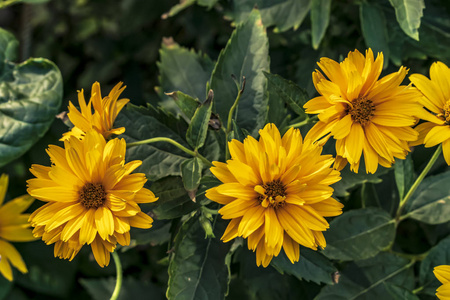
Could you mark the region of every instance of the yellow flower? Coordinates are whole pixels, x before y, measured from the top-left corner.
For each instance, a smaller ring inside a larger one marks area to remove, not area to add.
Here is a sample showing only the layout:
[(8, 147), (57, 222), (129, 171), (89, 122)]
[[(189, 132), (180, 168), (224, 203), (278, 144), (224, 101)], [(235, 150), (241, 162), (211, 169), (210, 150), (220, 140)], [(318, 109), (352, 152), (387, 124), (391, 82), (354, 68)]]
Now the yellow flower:
[(22, 257), (12, 244), (8, 242), (23, 242), (35, 240), (33, 236), (28, 222), (29, 214), (21, 214), (33, 203), (34, 199), (28, 195), (21, 196), (10, 201), (2, 205), (5, 197), (8, 184), (8, 176), (3, 173), (0, 177), (0, 273), (11, 282), (13, 279), (13, 275), (10, 263), (22, 273), (27, 273), (28, 271)]
[(340, 173), (330, 167), (334, 161), (331, 155), (321, 155), (322, 147), (307, 141), (303, 142), (300, 130), (291, 128), (282, 138), (274, 124), (268, 124), (260, 132), (259, 141), (249, 136), (242, 143), (234, 139), (228, 144), (232, 159), (226, 163), (214, 162), (211, 171), (223, 184), (208, 190), (205, 195), (213, 201), (226, 205), (218, 211), (223, 218), (231, 220), (222, 237), (223, 242), (227, 242), (239, 236), (248, 238), (248, 248), (256, 252), (257, 265), (267, 266), (273, 257), (278, 255), (282, 247), (292, 263), (299, 260), (299, 244), (316, 250), (318, 246), (323, 248), (327, 245), (322, 232), (330, 227), (325, 217), (341, 215), (343, 205), (331, 197), (334, 189), (328, 186), (340, 180)]
[(420, 103), (429, 110), (433, 114), (424, 119), (427, 121), (418, 125), (415, 129), (419, 132), (419, 136), (418, 140), (410, 145), (425, 144), (425, 147), (432, 147), (438, 144), (442, 143), (444, 157), (448, 165), (450, 165), (450, 70), (443, 62), (435, 62), (430, 68), (430, 79), (420, 74), (414, 74), (410, 76), (410, 80), (417, 88), (421, 92)]
[(433, 272), (436, 277), (442, 284), (437, 290), (436, 296), (440, 299), (443, 300), (449, 300), (450, 298), (450, 266), (448, 265), (441, 265), (434, 268)]
[(34, 197), (48, 203), (36, 210), (30, 217), (30, 222), (34, 228), (33, 233), (36, 237), (40, 237), (48, 244), (55, 243), (54, 254), (61, 258), (72, 260), (84, 244), (90, 244), (95, 258), (101, 267), (109, 264), (110, 254), (116, 248), (116, 244), (129, 245), (130, 241), (130, 227), (150, 228), (153, 220), (141, 210), (137, 204), (153, 202), (157, 200), (151, 191), (143, 187), (147, 180), (144, 174), (140, 173), (131, 174), (131, 172), (141, 165), (142, 161), (133, 161), (125, 164), (126, 143), (124, 139), (113, 139), (106, 142), (103, 136), (92, 129), (87, 132), (83, 141), (73, 136), (64, 141), (65, 149), (51, 144), (47, 152), (52, 162), (50, 167), (38, 165), (33, 165), (30, 170), (37, 178), (28, 180), (28, 193)]
[(358, 172), (362, 154), (364, 153), (364, 160), (367, 173), (375, 173), (379, 164), (389, 168), (394, 162), (394, 156), (403, 160), (409, 151), (408, 142), (417, 140), (418, 134), (411, 126), (415, 125), (417, 118), (426, 113), (417, 101), (418, 92), (411, 87), (400, 85), (408, 72), (405, 67), (401, 67), (398, 72), (392, 73), (379, 79), (383, 64), (383, 56), (380, 52), (375, 60), (371, 49), (367, 49), (365, 57), (358, 51), (350, 52), (344, 62), (338, 63), (328, 58), (322, 58), (318, 64), (323, 74), (318, 69), (313, 74), (313, 81), (320, 96), (313, 98), (304, 105), (307, 113), (314, 114), (319, 114), (319, 120), (309, 132), (305, 139), (310, 138), (323, 144), (332, 136), (336, 141), (336, 150), (337, 154), (335, 166), (339, 171), (349, 162), (352, 171)]
[[(125, 132), (125, 127), (113, 128), (114, 122), (118, 114), (129, 101), (129, 99), (118, 99), (120, 95), (126, 86), (122, 87), (123, 82), (119, 82), (111, 91), (108, 96), (103, 98), (101, 97), (100, 84), (96, 81), (92, 86), (91, 97), (87, 105), (84, 96), (84, 91), (82, 90), (78, 92), (78, 99), (81, 112), (69, 101), (69, 110), (68, 117), (74, 126), (70, 131), (63, 134), (61, 141), (67, 140), (71, 136), (75, 136), (79, 138), (83, 138), (86, 132), (93, 129), (100, 133), (107, 139), (114, 134), (118, 135)], [(94, 109), (94, 113), (92, 113), (92, 108)]]

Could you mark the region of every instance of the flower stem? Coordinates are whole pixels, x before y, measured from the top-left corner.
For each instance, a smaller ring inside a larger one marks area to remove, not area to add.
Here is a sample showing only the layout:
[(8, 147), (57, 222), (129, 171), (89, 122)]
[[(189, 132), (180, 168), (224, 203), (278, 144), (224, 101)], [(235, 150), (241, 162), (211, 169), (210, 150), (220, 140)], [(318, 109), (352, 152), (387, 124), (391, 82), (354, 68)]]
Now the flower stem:
[(120, 293), (122, 285), (122, 267), (119, 256), (117, 253), (118, 252), (112, 252), (112, 256), (116, 267), (116, 284), (112, 295), (110, 299), (111, 300), (117, 300)]
[(440, 144), (422, 172), (411, 187), (408, 192), (402, 200), (400, 201), (398, 211), (397, 209), (396, 219), (399, 220), (402, 212), (407, 202), (411, 197), (418, 187), (430, 170), (436, 161), (440, 154), (442, 150), (442, 146)]
[(304, 120), (300, 122), (289, 125), (288, 126), (289, 128), (293, 127), (295, 128), (299, 128), (305, 125), (315, 122), (318, 118), (318, 116), (316, 115), (312, 117), (308, 117)]
[(229, 111), (227, 123), (226, 136), (226, 159), (229, 159), (230, 157), (228, 146), (228, 136), (231, 131), (232, 115), (233, 117), (234, 112), (237, 107), (242, 94), (244, 91), (245, 89), (246, 79), (244, 75), (243, 78), (242, 87), (239, 89), (238, 94), (232, 106)]
[(158, 138), (153, 138), (127, 144), (127, 148), (130, 148), (135, 146), (153, 143), (158, 142), (167, 142), (177, 147), (181, 150), (188, 154), (198, 158), (207, 166), (213, 166), (211, 162), (196, 151), (193, 151), (185, 147), (172, 139), (163, 137), (156, 137)]

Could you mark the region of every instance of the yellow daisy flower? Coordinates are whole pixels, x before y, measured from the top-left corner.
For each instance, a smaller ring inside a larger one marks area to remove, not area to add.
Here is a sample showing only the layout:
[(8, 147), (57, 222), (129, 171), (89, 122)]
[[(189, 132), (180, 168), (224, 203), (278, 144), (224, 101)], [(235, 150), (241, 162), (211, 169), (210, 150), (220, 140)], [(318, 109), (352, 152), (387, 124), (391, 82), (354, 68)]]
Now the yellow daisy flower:
[(3, 173), (0, 177), (0, 272), (7, 280), (12, 281), (13, 279), (13, 273), (11, 268), (11, 264), (21, 272), (26, 273), (28, 272), (27, 268), (20, 254), (10, 242), (23, 242), (35, 240), (33, 236), (28, 222), (29, 214), (21, 214), (33, 203), (34, 199), (28, 195), (21, 196), (10, 201), (9, 201), (3, 205), (8, 184), (8, 176)]
[[(83, 138), (86, 132), (93, 129), (100, 133), (107, 139), (113, 134), (118, 135), (125, 132), (125, 127), (113, 128), (114, 122), (118, 114), (129, 101), (129, 99), (118, 99), (120, 95), (126, 87), (120, 82), (112, 89), (107, 97), (102, 98), (101, 95), (100, 84), (96, 81), (92, 86), (91, 97), (87, 105), (84, 96), (84, 91), (82, 90), (78, 92), (78, 100), (80, 108), (80, 112), (69, 100), (69, 111), (68, 116), (74, 127), (69, 131), (63, 134), (61, 141), (67, 140), (71, 136), (75, 136), (80, 139)], [(92, 108), (94, 109), (94, 113), (92, 113)]]
[(417, 88), (421, 93), (419, 102), (433, 114), (425, 118), (426, 122), (420, 124), (415, 128), (419, 133), (419, 139), (410, 145), (414, 145), (425, 144), (425, 147), (432, 147), (438, 144), (442, 143), (444, 157), (448, 165), (450, 165), (450, 70), (443, 62), (434, 62), (430, 68), (430, 79), (420, 74), (412, 74), (409, 79)]
[(242, 143), (234, 139), (228, 144), (232, 159), (226, 163), (214, 162), (211, 171), (223, 184), (207, 190), (206, 195), (211, 200), (224, 205), (219, 211), (223, 218), (231, 220), (222, 237), (223, 242), (227, 242), (239, 236), (248, 239), (248, 248), (256, 252), (257, 265), (267, 267), (274, 255), (278, 255), (282, 247), (292, 263), (299, 260), (299, 244), (316, 250), (318, 246), (325, 248), (326, 242), (322, 233), (330, 226), (324, 217), (336, 216), (342, 213), (342, 204), (332, 198), (333, 189), (330, 185), (340, 180), (340, 172), (330, 168), (334, 161), (332, 155), (321, 155), (322, 147), (307, 141), (303, 142), (300, 130), (291, 128), (282, 138), (275, 124), (268, 124), (260, 132), (259, 142), (249, 135)]
[(130, 227), (145, 228), (150, 228), (152, 224), (152, 218), (142, 212), (137, 204), (153, 202), (157, 200), (151, 191), (143, 187), (147, 179), (143, 173), (130, 174), (143, 163), (137, 160), (125, 164), (126, 143), (124, 139), (113, 139), (106, 142), (103, 136), (92, 129), (87, 132), (84, 139), (80, 140), (73, 136), (64, 141), (65, 149), (51, 144), (47, 152), (52, 162), (50, 167), (38, 165), (33, 165), (30, 170), (36, 178), (28, 180), (28, 193), (32, 196), (47, 203), (32, 213), (29, 220), (34, 228), (33, 233), (36, 237), (42, 237), (43, 241), (49, 244), (55, 243), (54, 254), (61, 258), (72, 260), (84, 244), (90, 245), (97, 263), (102, 267), (108, 265), (110, 260), (110, 253), (116, 248), (116, 244), (129, 245), (130, 241)]
[(322, 72), (316, 70), (313, 74), (313, 82), (320, 95), (307, 102), (304, 106), (308, 114), (318, 114), (319, 120), (309, 132), (306, 138), (325, 143), (331, 135), (336, 141), (336, 150), (337, 154), (335, 166), (339, 171), (349, 162), (352, 171), (358, 172), (362, 153), (364, 153), (364, 160), (367, 173), (375, 173), (379, 164), (385, 167), (390, 167), (394, 161), (394, 156), (403, 160), (409, 151), (408, 142), (417, 140), (418, 134), (411, 126), (415, 125), (417, 118), (426, 113), (417, 101), (417, 90), (401, 84), (407, 73), (407, 68), (401, 67), (397, 73), (392, 73), (379, 79), (383, 64), (383, 56), (380, 52), (375, 60), (371, 49), (367, 49), (365, 56), (357, 50), (349, 53), (347, 58), (343, 62), (339, 63), (328, 58), (322, 58), (318, 64)]
[(448, 265), (441, 265), (434, 268), (433, 272), (436, 277), (442, 284), (436, 291), (436, 295), (439, 299), (444, 300), (449, 300), (450, 298), (450, 266)]

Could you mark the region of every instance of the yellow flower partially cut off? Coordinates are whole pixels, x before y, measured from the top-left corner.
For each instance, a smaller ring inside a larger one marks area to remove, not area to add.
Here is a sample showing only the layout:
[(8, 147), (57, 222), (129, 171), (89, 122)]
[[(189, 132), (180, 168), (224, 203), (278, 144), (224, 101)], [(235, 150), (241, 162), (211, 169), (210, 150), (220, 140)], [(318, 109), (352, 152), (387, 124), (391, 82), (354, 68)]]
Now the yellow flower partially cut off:
[[(94, 130), (101, 134), (107, 139), (113, 134), (118, 135), (125, 132), (125, 127), (113, 128), (114, 122), (117, 116), (122, 109), (129, 101), (129, 99), (118, 99), (120, 95), (126, 87), (120, 82), (110, 91), (109, 95), (103, 98), (101, 96), (100, 84), (96, 81), (92, 86), (90, 101), (86, 104), (83, 90), (78, 92), (78, 99), (80, 111), (69, 101), (69, 113), (67, 115), (74, 126), (71, 130), (63, 134), (61, 141), (66, 140), (71, 136), (79, 137), (77, 138), (82, 139), (88, 130)], [(95, 112), (91, 112), (93, 108)]]
[(436, 290), (436, 296), (441, 300), (449, 300), (450, 298), (450, 266), (448, 265), (441, 265), (434, 268), (433, 272), (438, 280), (443, 284)]
[(292, 263), (299, 260), (300, 253), (299, 244), (315, 250), (319, 247), (326, 248), (326, 242), (322, 232), (330, 227), (325, 217), (341, 215), (343, 205), (331, 197), (334, 189), (328, 186), (340, 180), (340, 172), (330, 168), (334, 161), (332, 155), (321, 155), (322, 147), (307, 141), (303, 142), (300, 130), (291, 128), (282, 138), (275, 124), (268, 124), (260, 132), (259, 141), (249, 135), (242, 143), (234, 139), (228, 143), (231, 157), (226, 163), (214, 162), (211, 171), (223, 184), (208, 190), (205, 197), (224, 205), (219, 211), (223, 219), (231, 220), (221, 240), (227, 242), (237, 237), (247, 238), (248, 248), (256, 252), (257, 265), (267, 267), (274, 256), (278, 256), (282, 247)]
[(32, 241), (36, 239), (31, 232), (30, 225), (28, 222), (29, 214), (23, 214), (24, 211), (33, 203), (34, 199), (28, 195), (21, 196), (5, 203), (4, 201), (8, 185), (8, 176), (3, 173), (0, 177), (0, 272), (7, 280), (12, 281), (13, 279), (13, 273), (11, 265), (18, 269), (21, 273), (27, 273), (28, 271), (26, 266), (21, 256), (14, 246), (10, 242), (23, 242)]
[(116, 244), (130, 245), (130, 227), (147, 228), (152, 226), (152, 218), (142, 212), (138, 204), (153, 202), (158, 200), (151, 191), (143, 187), (147, 180), (144, 173), (131, 173), (142, 164), (141, 160), (125, 163), (126, 144), (124, 139), (113, 139), (107, 142), (104, 137), (95, 130), (86, 132), (85, 138), (80, 140), (73, 135), (64, 141), (64, 148), (51, 145), (47, 151), (52, 163), (50, 167), (38, 165), (33, 165), (30, 170), (36, 178), (28, 180), (28, 193), (34, 197), (47, 203), (35, 211), (30, 217), (30, 222), (34, 228), (33, 233), (36, 237), (41, 237), (46, 244), (55, 244), (54, 251), (55, 256), (66, 259), (72, 260), (84, 244), (90, 245), (97, 263), (102, 267), (108, 265), (110, 260), (110, 253), (116, 248)]
[(307, 102), (304, 106), (308, 114), (318, 114), (319, 120), (309, 132), (306, 137), (323, 144), (332, 136), (336, 141), (336, 150), (337, 154), (335, 167), (340, 171), (348, 162), (352, 171), (358, 172), (363, 153), (367, 173), (375, 173), (379, 165), (389, 167), (395, 162), (395, 158), (404, 159), (410, 150), (408, 142), (415, 141), (418, 137), (418, 133), (411, 127), (416, 124), (417, 120), (427, 114), (418, 101), (419, 94), (413, 87), (401, 85), (407, 73), (407, 69), (403, 66), (396, 72), (385, 76), (379, 79), (383, 64), (383, 56), (380, 52), (375, 60), (372, 50), (367, 49), (365, 56), (357, 50), (350, 52), (345, 60), (340, 63), (328, 58), (322, 58), (318, 64), (321, 70), (313, 71), (313, 82), (320, 95)]

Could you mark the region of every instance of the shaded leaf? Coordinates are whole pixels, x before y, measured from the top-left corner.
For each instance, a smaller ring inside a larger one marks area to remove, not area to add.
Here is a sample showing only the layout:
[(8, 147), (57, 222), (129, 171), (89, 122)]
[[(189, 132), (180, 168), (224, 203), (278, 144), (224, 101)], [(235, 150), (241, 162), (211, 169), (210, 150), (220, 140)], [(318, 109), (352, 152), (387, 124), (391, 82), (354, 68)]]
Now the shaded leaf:
[(399, 199), (403, 199), (406, 194), (414, 183), (415, 176), (414, 175), (414, 166), (411, 155), (407, 155), (404, 160), (397, 159), (394, 166), (395, 174), (395, 179), (396, 183), (399, 193)]
[(208, 125), (211, 115), (212, 108), (213, 94), (211, 90), (207, 100), (197, 108), (187, 130), (186, 137), (187, 142), (196, 150), (200, 148), (204, 145), (207, 135)]
[(311, 0), (311, 27), (312, 45), (314, 49), (318, 49), (320, 43), (324, 36), (329, 23), (330, 15), (331, 4), (331, 0)]
[(202, 175), (202, 170), (203, 166), (201, 161), (199, 158), (195, 157), (184, 161), (181, 165), (181, 170), (183, 182), (184, 186), (187, 191), (195, 191), (199, 185)]
[(397, 21), (404, 32), (410, 37), (418, 41), (419, 39), (419, 32), (418, 30), (420, 26), (421, 18), (423, 15), (423, 10), (425, 7), (424, 0), (389, 0), (392, 6), (394, 7)]
[(363, 172), (357, 173), (351, 172), (348, 166), (341, 171), (341, 175), (342, 179), (336, 183), (331, 186), (334, 188), (334, 195), (339, 196), (348, 196), (351, 194), (347, 191), (363, 183), (372, 183), (376, 184), (382, 182), (380, 176), (388, 172), (389, 169), (379, 167), (375, 174), (367, 174)]
[[(169, 278), (168, 289), (166, 294), (167, 298), (171, 300), (196, 299), (200, 300), (217, 299), (223, 299), (227, 291), (228, 271), (224, 261), (231, 244), (226, 244), (216, 238), (205, 239), (203, 230), (197, 218), (192, 218), (185, 222), (176, 237), (174, 251), (171, 257), (169, 268)], [(225, 226), (225, 222), (216, 218), (213, 224), (215, 235), (219, 236), (223, 233)]]
[(236, 28), (227, 44), (226, 48), (221, 52), (211, 77), (211, 88), (215, 92), (214, 111), (219, 114), (222, 121), (227, 120), (229, 110), (233, 104), (238, 93), (236, 85), (231, 76), (233, 73), (240, 81), (244, 75), (246, 78), (246, 85), (245, 90), (242, 95), (237, 110), (237, 124), (241, 127), (248, 130), (253, 134), (262, 126), (265, 120), (267, 101), (264, 95), (265, 92), (266, 80), (261, 71), (269, 71), (268, 42), (265, 30), (261, 22), (259, 11), (255, 10), (249, 16), (246, 22), (240, 25)]
[(13, 286), (13, 282), (8, 281), (7, 279), (2, 276), (0, 276), (0, 300), (3, 300), (8, 294)]
[(324, 233), (327, 242), (327, 246), (322, 253), (327, 257), (331, 259), (344, 260), (354, 260), (365, 259), (374, 256), (382, 250), (390, 245), (394, 241), (395, 233), (395, 222), (387, 212), (378, 208), (365, 208), (363, 209), (351, 210), (334, 219), (330, 224), (330, 228)]
[(392, 298), (392, 300), (419, 300), (419, 297), (417, 296), (412, 292), (404, 288), (403, 287), (388, 283), (384, 283), (386, 290), (388, 291)]
[(175, 92), (167, 93), (167, 95), (171, 97), (175, 102), (180, 109), (189, 120), (193, 117), (195, 112), (200, 105), (200, 102), (196, 99), (195, 99), (190, 96), (179, 91)]

